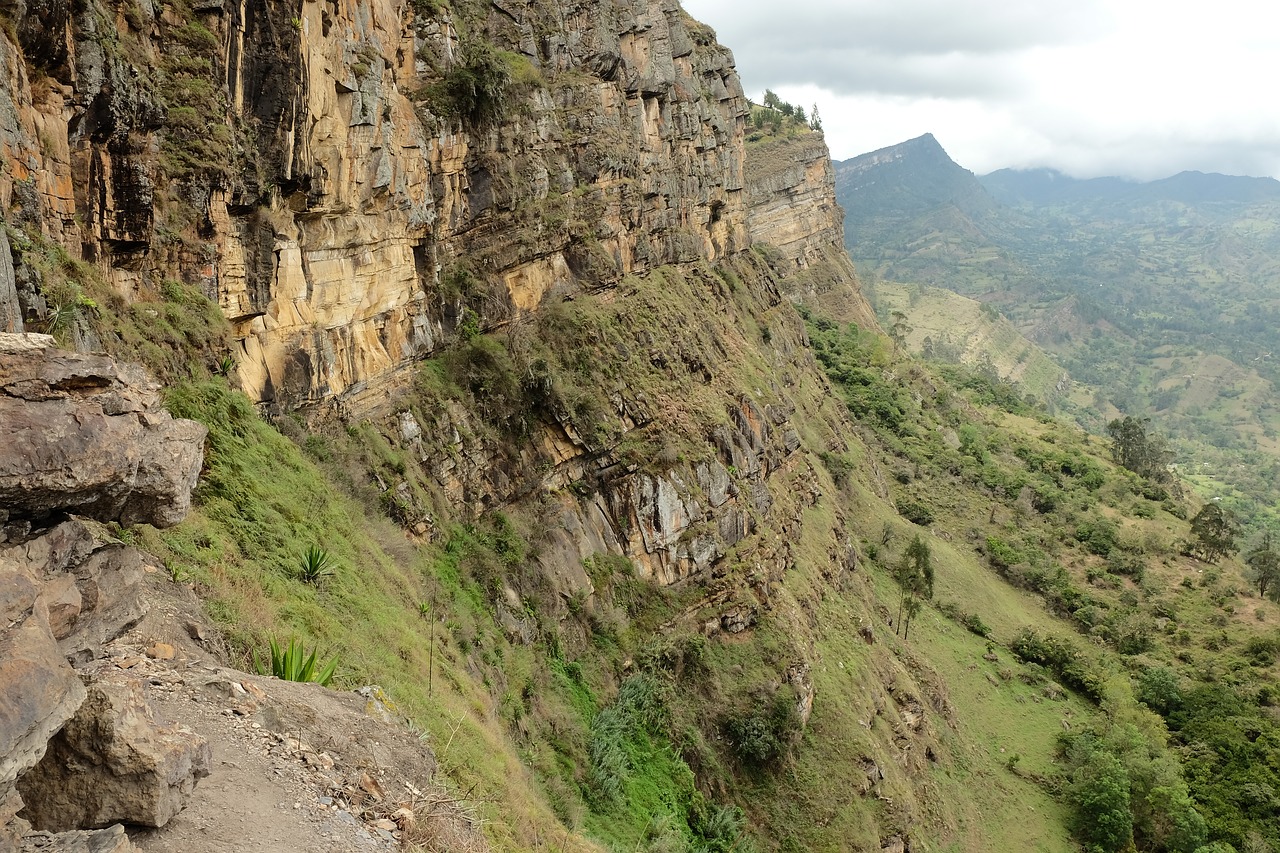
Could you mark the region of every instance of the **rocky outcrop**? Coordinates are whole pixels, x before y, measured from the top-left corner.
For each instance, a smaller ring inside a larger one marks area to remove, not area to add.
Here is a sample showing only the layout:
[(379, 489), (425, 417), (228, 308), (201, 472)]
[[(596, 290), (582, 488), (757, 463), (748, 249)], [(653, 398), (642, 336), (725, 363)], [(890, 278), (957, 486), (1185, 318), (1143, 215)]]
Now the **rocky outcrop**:
[(748, 144), (745, 173), (748, 189), (748, 221), (752, 241), (771, 245), (784, 260), (779, 267), (787, 294), (838, 320), (874, 329), (877, 325), (873, 312), (861, 293), (856, 272), (844, 246), (844, 212), (836, 202), (834, 169), (822, 133), (802, 130), (794, 133), (766, 135), (757, 132)]
[[(468, 12), (401, 0), (291, 7), (254, 0), (244, 4), (204, 3), (121, 13), (98, 2), (58, 6), (54, 16), (15, 3), (9, 14), (20, 45), (0, 37), (0, 203), (11, 221), (95, 262), (106, 282), (122, 295), (157, 290), (166, 277), (198, 284), (236, 326), (240, 379), (252, 398), (287, 407), (340, 395), (358, 413), (379, 407), (400, 371), (441, 346), (463, 322), (495, 328), (569, 287), (596, 287), (673, 262), (722, 258), (749, 246), (741, 139), (746, 105), (730, 53), (672, 0), (635, 0), (606, 4), (485, 4)], [(478, 79), (492, 105), (482, 110), (455, 84)]]
[[(85, 784), (100, 795), (112, 787), (85, 770), (92, 766), (123, 767), (131, 785), (174, 779), (173, 767), (157, 759), (145, 773), (137, 766), (156, 737), (144, 727), (145, 710), (117, 698), (105, 702), (120, 710), (113, 722), (102, 716), (101, 691), (86, 688), (72, 663), (93, 660), (106, 642), (134, 626), (146, 612), (140, 588), (148, 558), (137, 549), (111, 539), (95, 521), (66, 514), (80, 511), (101, 520), (173, 524), (185, 514), (202, 460), (203, 426), (173, 419), (160, 406), (157, 384), (138, 368), (118, 365), (106, 358), (58, 351), (44, 335), (0, 335), (0, 430), (7, 438), (0, 450), (0, 841), (17, 844), (28, 816), (59, 830), (102, 826), (115, 820), (168, 819), (175, 802), (130, 811), (101, 809), (75, 817), (47, 817), (61, 795)], [(131, 849), (110, 831), (66, 840), (93, 850)], [(35, 780), (52, 778), (50, 767), (73, 773), (74, 779), (57, 779), (44, 791)], [(40, 836), (27, 843), (29, 849), (61, 849), (60, 842)], [(174, 753), (208, 757), (189, 742)], [(92, 730), (98, 741), (75, 736)], [(15, 783), (29, 792), (24, 804)]]
[(818, 131), (800, 130), (790, 134), (767, 135), (748, 143), (746, 172), (749, 210), (748, 221), (752, 240), (770, 244), (799, 270), (823, 259), (829, 244), (843, 245), (843, 212), (835, 201), (833, 165), (823, 135)]
[(18, 519), (40, 520), (62, 510), (100, 519), (169, 526), (184, 517), (200, 470), (205, 427), (192, 421), (175, 420), (162, 408), (158, 384), (136, 366), (120, 365), (105, 357), (52, 350), (53, 339), (44, 336), (0, 335), (0, 432), (7, 437), (0, 449), (0, 509), (11, 522)]

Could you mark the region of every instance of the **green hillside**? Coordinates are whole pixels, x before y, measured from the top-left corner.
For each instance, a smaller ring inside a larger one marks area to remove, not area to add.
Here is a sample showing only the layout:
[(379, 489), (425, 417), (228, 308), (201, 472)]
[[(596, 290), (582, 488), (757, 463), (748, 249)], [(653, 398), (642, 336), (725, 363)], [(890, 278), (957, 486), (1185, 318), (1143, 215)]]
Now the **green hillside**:
[[(1182, 470), (1213, 475), (1199, 480), (1256, 528), (1278, 522), (1271, 486), (1277, 448), (1276, 392), (1280, 277), (1280, 190), (1275, 181), (1189, 173), (1144, 185), (1110, 178), (1079, 181), (1050, 171), (998, 172), (980, 179), (932, 155), (916, 157), (917, 140), (902, 145), (896, 158), (879, 152), (839, 164), (836, 169), (884, 179), (874, 192), (859, 192), (847, 182), (837, 181), (841, 204), (855, 212), (847, 241), (851, 254), (872, 280), (943, 288), (989, 303), (1067, 371), (1073, 380), (1096, 391), (1076, 415), (1096, 431), (1119, 412), (1149, 418), (1174, 441)], [(946, 201), (916, 196), (909, 212), (896, 202), (884, 205), (884, 227), (870, 226), (894, 184), (909, 190), (925, 180), (957, 186)], [(926, 317), (914, 323), (908, 310), (908, 325), (924, 327), (936, 322)], [(890, 159), (894, 167), (881, 170), (876, 163)]]

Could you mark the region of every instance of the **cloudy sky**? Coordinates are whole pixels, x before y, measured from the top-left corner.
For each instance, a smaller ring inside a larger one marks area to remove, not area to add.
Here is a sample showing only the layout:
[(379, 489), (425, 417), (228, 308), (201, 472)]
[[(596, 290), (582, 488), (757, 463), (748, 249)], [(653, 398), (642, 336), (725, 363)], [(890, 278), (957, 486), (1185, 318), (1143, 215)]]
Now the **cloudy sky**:
[(980, 175), (1003, 167), (1050, 166), (1081, 178), (1112, 174), (1151, 180), (1185, 170), (1280, 177), (1280, 4), (1261, 0), (1217, 0), (1193, 4), (1180, 0), (813, 0), (683, 0), (686, 10), (715, 29), (720, 41), (733, 49), (747, 93), (757, 101), (766, 87), (807, 110), (817, 103), (832, 154), (838, 161), (932, 131), (954, 160)]

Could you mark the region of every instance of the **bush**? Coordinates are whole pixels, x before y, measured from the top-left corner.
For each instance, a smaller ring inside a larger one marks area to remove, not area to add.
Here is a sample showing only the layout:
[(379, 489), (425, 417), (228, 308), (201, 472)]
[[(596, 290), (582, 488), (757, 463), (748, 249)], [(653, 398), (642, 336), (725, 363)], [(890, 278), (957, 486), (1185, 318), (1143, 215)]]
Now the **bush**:
[[(318, 648), (307, 655), (304, 646), (299, 642), (291, 638), (287, 647), (281, 648), (274, 639), (269, 640), (270, 652), (270, 674), (282, 680), (298, 682), (314, 682), (326, 687), (333, 679), (338, 661), (336, 657), (323, 664), (317, 664)], [(258, 659), (256, 651), (253, 656), (255, 667), (260, 674), (267, 675), (269, 669)]]
[(511, 62), (505, 54), (486, 42), (469, 40), (461, 46), (465, 61), (453, 67), (440, 82), (428, 88), (427, 93), (431, 109), (438, 114), (477, 126), (498, 121), (503, 117), (508, 101), (508, 90), (512, 82)]
[(931, 509), (920, 502), (910, 499), (901, 499), (896, 504), (898, 512), (909, 521), (920, 526), (927, 526), (935, 520)]
[(797, 699), (791, 686), (783, 686), (767, 704), (763, 703), (744, 713), (729, 717), (721, 726), (732, 747), (737, 758), (749, 768), (758, 770), (768, 768), (784, 756), (801, 729), (801, 723), (796, 706)]
[(1003, 573), (1011, 567), (1022, 562), (1026, 557), (1015, 547), (994, 536), (988, 536), (985, 541), (985, 550), (988, 561), (992, 567)]
[(1178, 678), (1172, 670), (1166, 667), (1154, 667), (1144, 672), (1139, 681), (1138, 699), (1158, 714), (1166, 717), (1182, 705), (1182, 694)]
[(1092, 553), (1101, 556), (1107, 556), (1117, 545), (1118, 529), (1114, 522), (1102, 518), (1086, 519), (1078, 525), (1074, 533), (1075, 538)]

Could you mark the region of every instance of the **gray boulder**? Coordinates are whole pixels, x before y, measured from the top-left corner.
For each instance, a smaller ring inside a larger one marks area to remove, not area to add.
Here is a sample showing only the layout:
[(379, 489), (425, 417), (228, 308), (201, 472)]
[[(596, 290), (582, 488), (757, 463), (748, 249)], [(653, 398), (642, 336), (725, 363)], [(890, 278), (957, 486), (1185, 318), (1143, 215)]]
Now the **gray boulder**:
[(76, 353), (35, 346), (50, 340), (44, 336), (0, 334), (0, 434), (7, 438), (0, 446), (0, 504), (11, 519), (41, 519), (61, 510), (99, 519), (168, 527), (183, 519), (190, 507), (190, 495), (200, 472), (206, 427), (193, 421), (173, 419), (163, 408), (158, 385), (140, 366), (115, 364), (109, 357)]

